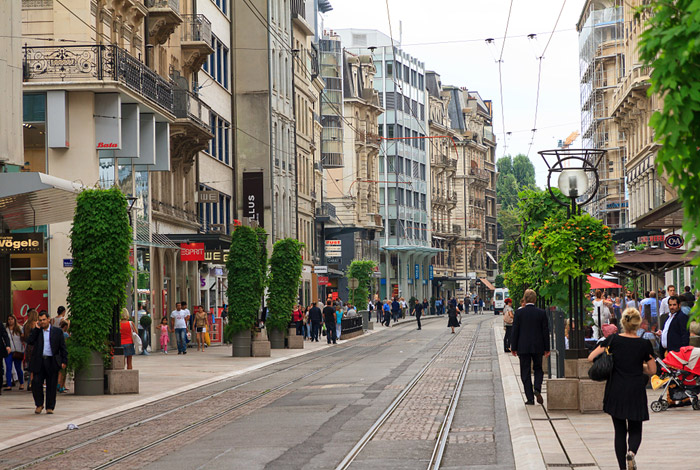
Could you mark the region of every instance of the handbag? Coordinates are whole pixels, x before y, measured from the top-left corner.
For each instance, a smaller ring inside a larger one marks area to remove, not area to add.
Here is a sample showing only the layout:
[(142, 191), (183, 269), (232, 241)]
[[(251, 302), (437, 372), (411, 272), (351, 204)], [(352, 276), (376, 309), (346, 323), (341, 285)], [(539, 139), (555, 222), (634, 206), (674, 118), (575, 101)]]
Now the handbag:
[(132, 324), (130, 321), (131, 325), (131, 335), (135, 350), (135, 354), (141, 354), (143, 345), (142, 346), (142, 341), (140, 337), (134, 330), (133, 322)]
[(211, 342), (209, 334), (206, 330), (204, 333), (204, 340), (207, 346), (210, 346), (211, 344)]
[[(609, 351), (610, 345), (607, 346), (603, 353), (598, 356), (594, 361), (588, 372), (589, 378), (592, 380), (601, 382), (609, 379), (612, 373), (614, 363), (613, 358), (613, 354)], [(612, 338), (610, 343), (612, 345)]]
[[(12, 356), (13, 360), (18, 360), (22, 361), (24, 358), (24, 352), (16, 351), (12, 351)], [(13, 334), (9, 334), (10, 338), (12, 342), (13, 348), (15, 348), (14, 343), (14, 339)]]

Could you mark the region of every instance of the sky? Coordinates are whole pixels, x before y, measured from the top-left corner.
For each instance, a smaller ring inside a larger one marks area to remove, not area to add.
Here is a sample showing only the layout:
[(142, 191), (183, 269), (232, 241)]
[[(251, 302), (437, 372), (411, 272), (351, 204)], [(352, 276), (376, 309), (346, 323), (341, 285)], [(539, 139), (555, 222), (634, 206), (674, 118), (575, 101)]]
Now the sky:
[[(547, 168), (537, 151), (556, 148), (558, 140), (564, 140), (574, 131), (580, 132), (578, 37), (576, 26), (585, 0), (429, 0), (388, 0), (389, 14), (385, 0), (330, 0), (334, 9), (324, 15), (324, 28), (329, 29), (358, 28), (377, 29), (389, 35), (389, 16), (394, 40), (401, 41), (401, 48), (426, 63), (426, 69), (440, 73), (443, 84), (465, 87), (480, 94), (485, 100), (492, 99), (494, 106), (493, 123), (498, 142), (497, 159), (504, 155), (528, 154), (535, 167), (537, 184), (541, 189), (546, 186)], [(535, 126), (539, 59), (542, 53), (539, 102)], [(501, 52), (502, 100), (499, 83), (499, 60)], [(503, 39), (512, 3), (507, 38)], [(571, 147), (581, 147), (580, 136)], [(551, 35), (560, 12), (556, 32)], [(533, 125), (538, 129), (532, 140)], [(486, 38), (495, 39), (487, 45)], [(535, 33), (533, 40), (526, 36)]]

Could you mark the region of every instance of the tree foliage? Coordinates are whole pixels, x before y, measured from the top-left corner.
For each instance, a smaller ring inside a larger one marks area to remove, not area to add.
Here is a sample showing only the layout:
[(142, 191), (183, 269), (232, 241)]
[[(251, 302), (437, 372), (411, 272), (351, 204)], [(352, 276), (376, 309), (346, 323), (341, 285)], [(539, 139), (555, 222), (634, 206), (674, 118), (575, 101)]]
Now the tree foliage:
[(505, 288), (504, 277), (502, 274), (497, 274), (494, 281), (494, 286), (497, 288)]
[[(700, 242), (700, 163), (697, 150), (700, 146), (700, 83), (698, 79), (700, 65), (700, 0), (658, 0), (642, 7), (649, 13), (646, 30), (642, 33), (639, 44), (640, 59), (652, 68), (650, 93), (663, 97), (663, 109), (654, 113), (649, 123), (654, 130), (656, 141), (661, 144), (656, 157), (656, 162), (660, 175), (665, 171), (669, 183), (676, 191), (684, 212), (683, 230), (687, 239), (691, 241), (691, 249), (697, 247)], [(696, 287), (700, 284), (700, 269), (694, 269), (693, 282)], [(696, 303), (693, 311), (695, 319), (700, 317), (700, 303)], [(700, 265), (700, 255), (696, 255), (692, 262), (695, 266)]]
[(510, 209), (515, 207), (518, 202), (518, 194), (525, 189), (536, 189), (535, 178), (535, 171), (534, 166), (527, 156), (519, 153), (514, 159), (509, 155), (501, 157), (496, 163), (499, 174), (496, 191), (498, 201), (502, 209)]
[(261, 250), (258, 235), (253, 229), (247, 226), (237, 226), (233, 233), (228, 259), (226, 263), (228, 278), (227, 296), (229, 309), (228, 316), (228, 322), (225, 333), (225, 340), (229, 342), (233, 334), (253, 328), (258, 317), (263, 287), (261, 268)]
[(297, 301), (299, 285), (301, 277), (303, 262), (300, 252), (303, 246), (297, 239), (286, 238), (276, 242), (273, 247), (273, 253), (269, 260), (270, 268), (268, 297), (267, 301), (268, 311), (266, 322), (266, 327), (271, 330), (283, 331), (288, 327), (291, 320), (292, 311)]
[(128, 285), (132, 271), (129, 261), (129, 253), (132, 242), (132, 232), (128, 217), (126, 198), (117, 187), (106, 190), (90, 189), (82, 191), (78, 196), (70, 237), (73, 267), (68, 273), (68, 293), (67, 300), (71, 314), (71, 336), (67, 342), (70, 369), (75, 371), (83, 368), (86, 364), (91, 351), (106, 353), (108, 349), (107, 341), (115, 309), (120, 310), (125, 304)]
[(513, 165), (513, 173), (521, 189), (532, 188), (536, 187), (535, 180), (535, 172), (534, 165), (526, 155), (518, 154), (513, 160), (512, 167)]
[(347, 277), (350, 278), (356, 278), (358, 281), (358, 288), (350, 290), (350, 300), (351, 304), (359, 308), (364, 308), (369, 298), (369, 295), (371, 288), (372, 277), (376, 263), (370, 260), (353, 260), (348, 268)]

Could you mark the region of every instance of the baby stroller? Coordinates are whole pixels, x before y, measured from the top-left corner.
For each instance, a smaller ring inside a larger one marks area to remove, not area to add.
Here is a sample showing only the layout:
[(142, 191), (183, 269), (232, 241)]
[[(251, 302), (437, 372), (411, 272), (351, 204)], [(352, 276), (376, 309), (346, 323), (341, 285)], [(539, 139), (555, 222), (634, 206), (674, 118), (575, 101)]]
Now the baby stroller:
[[(671, 406), (681, 406), (690, 403), (694, 410), (700, 410), (700, 402), (698, 398), (700, 391), (700, 348), (695, 348), (687, 345), (676, 352), (669, 352), (663, 361), (658, 358), (655, 359), (660, 368), (660, 374), (653, 376), (651, 381), (653, 389), (656, 390), (663, 387), (660, 397), (651, 403), (651, 409), (655, 412), (665, 411)], [(667, 396), (668, 400), (663, 397)]]

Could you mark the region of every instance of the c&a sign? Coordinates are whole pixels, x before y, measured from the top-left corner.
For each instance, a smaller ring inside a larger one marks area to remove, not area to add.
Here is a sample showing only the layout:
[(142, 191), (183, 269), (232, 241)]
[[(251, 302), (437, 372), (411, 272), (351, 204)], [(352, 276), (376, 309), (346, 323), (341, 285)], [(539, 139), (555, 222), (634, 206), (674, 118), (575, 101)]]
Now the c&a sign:
[(26, 233), (0, 234), (0, 253), (18, 254), (29, 253), (44, 253), (44, 244), (43, 233), (39, 232), (37, 233)]
[(181, 261), (205, 261), (205, 247), (204, 243), (181, 243), (180, 246), (180, 257)]

